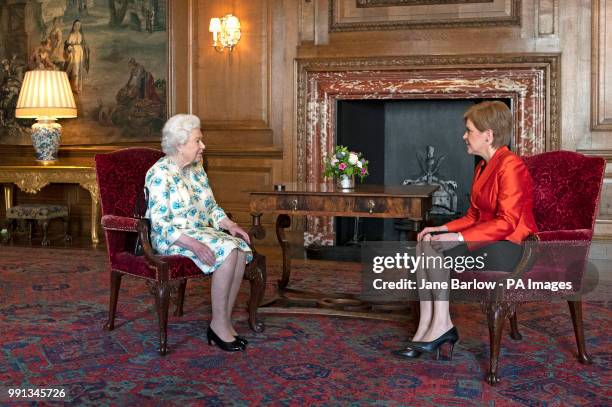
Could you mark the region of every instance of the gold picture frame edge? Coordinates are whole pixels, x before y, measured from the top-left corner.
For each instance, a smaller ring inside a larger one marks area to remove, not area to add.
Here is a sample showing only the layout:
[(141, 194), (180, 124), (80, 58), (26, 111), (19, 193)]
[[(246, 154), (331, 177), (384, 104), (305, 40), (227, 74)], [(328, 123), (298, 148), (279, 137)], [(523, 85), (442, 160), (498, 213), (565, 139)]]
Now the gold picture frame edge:
[(334, 4), (336, 0), (329, 0), (329, 32), (378, 31), (409, 29), (453, 28), (483, 28), (495, 26), (521, 26), (522, 0), (511, 0), (511, 7), (510, 16), (504, 17), (493, 17), (438, 20), (408, 21), (374, 22), (340, 23), (334, 21)]

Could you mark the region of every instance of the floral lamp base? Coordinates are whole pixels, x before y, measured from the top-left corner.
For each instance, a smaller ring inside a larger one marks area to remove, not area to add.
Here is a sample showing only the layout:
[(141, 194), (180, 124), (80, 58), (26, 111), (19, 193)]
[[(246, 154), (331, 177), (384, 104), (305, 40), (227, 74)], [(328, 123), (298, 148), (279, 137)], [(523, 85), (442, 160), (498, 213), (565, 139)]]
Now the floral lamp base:
[(36, 155), (36, 160), (45, 164), (55, 163), (58, 159), (58, 151), (60, 143), (61, 133), (61, 125), (52, 120), (44, 121), (40, 120), (32, 126), (32, 134), (31, 136)]
[(355, 177), (354, 175), (348, 176), (350, 175), (341, 175), (336, 179), (336, 183), (339, 188), (344, 189), (354, 189), (355, 187)]

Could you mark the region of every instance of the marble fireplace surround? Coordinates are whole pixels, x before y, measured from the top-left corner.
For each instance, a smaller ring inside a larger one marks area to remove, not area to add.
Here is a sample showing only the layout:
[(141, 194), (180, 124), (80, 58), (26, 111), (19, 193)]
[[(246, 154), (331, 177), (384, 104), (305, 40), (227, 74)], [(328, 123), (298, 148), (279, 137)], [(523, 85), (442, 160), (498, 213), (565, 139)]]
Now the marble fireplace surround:
[[(512, 101), (515, 128), (513, 144), (520, 155), (531, 155), (546, 151), (559, 149), (561, 144), (559, 124), (560, 110), (560, 54), (514, 54), (510, 55), (423, 56), (393, 58), (311, 59), (297, 60), (297, 178), (299, 182), (324, 183), (322, 161), (334, 148), (336, 139), (335, 126), (337, 100), (352, 99), (469, 99), (506, 98)], [(305, 245), (313, 244), (330, 245), (334, 243), (333, 219), (326, 217), (308, 217), (305, 226)]]

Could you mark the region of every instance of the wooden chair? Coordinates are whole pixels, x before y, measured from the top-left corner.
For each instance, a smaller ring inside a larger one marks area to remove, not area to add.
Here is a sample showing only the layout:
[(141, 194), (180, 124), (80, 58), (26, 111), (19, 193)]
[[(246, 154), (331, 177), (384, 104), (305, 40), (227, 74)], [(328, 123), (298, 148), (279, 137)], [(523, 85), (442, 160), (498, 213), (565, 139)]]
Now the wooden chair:
[[(111, 285), (108, 321), (104, 327), (108, 330), (114, 329), (115, 314), (122, 275), (128, 275), (146, 280), (155, 299), (159, 325), (160, 354), (165, 355), (168, 349), (167, 332), (168, 310), (172, 292), (176, 305), (174, 316), (183, 315), (183, 306), (187, 279), (207, 278), (190, 258), (178, 255), (159, 255), (154, 252), (149, 240), (149, 222), (144, 217), (146, 206), (142, 201), (146, 171), (164, 154), (157, 150), (145, 148), (128, 148), (105, 154), (95, 155), (97, 179), (99, 187), (102, 212), (102, 224), (106, 238), (108, 252)], [(263, 297), (266, 280), (265, 257), (253, 250), (254, 260), (247, 265), (244, 278), (250, 282), (251, 292), (248, 304), (249, 324), (254, 331), (261, 332), (264, 328), (263, 324), (257, 321), (257, 308)], [(142, 246), (142, 254), (137, 250), (137, 246)]]
[(452, 277), (464, 281), (502, 281), (509, 278), (544, 282), (571, 280), (573, 289), (560, 291), (507, 289), (505, 284), (490, 292), (486, 292), (481, 300), (482, 307), (487, 316), (490, 340), (490, 362), (486, 380), (491, 385), (498, 383), (498, 363), (503, 326), (506, 318), (510, 319), (511, 337), (516, 340), (523, 338), (518, 330), (516, 308), (519, 303), (536, 300), (552, 301), (562, 299), (568, 302), (578, 349), (578, 361), (587, 365), (592, 362), (586, 351), (583, 328), (582, 306), (580, 292), (596, 218), (606, 162), (603, 158), (591, 157), (568, 151), (554, 151), (523, 158), (534, 181), (534, 214), (539, 232), (526, 241), (523, 257), (515, 270), (510, 273), (492, 270), (454, 273)]

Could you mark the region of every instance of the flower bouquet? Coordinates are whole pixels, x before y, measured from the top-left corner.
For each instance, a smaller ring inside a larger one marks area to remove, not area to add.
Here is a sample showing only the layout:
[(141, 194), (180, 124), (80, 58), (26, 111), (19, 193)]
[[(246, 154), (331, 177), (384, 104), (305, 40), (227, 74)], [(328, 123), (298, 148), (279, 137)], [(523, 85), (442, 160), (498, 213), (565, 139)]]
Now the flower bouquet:
[(360, 153), (349, 151), (347, 147), (343, 146), (336, 146), (334, 154), (325, 160), (325, 177), (335, 177), (338, 183), (341, 188), (353, 188), (355, 175), (359, 176), (362, 183), (364, 179), (369, 173), (368, 170), (368, 162)]

